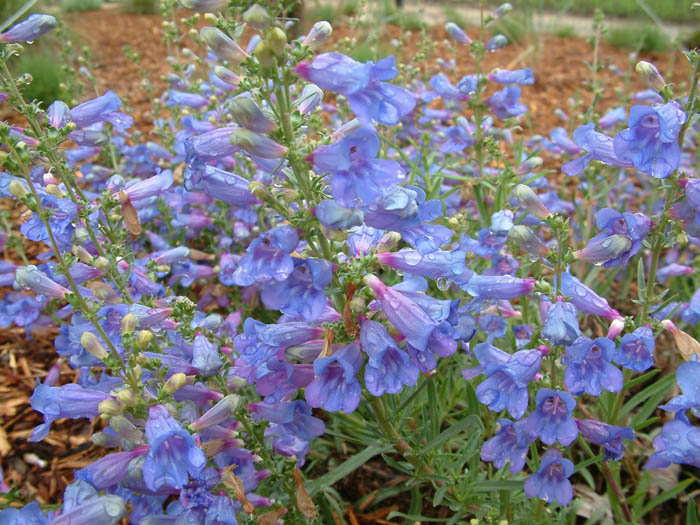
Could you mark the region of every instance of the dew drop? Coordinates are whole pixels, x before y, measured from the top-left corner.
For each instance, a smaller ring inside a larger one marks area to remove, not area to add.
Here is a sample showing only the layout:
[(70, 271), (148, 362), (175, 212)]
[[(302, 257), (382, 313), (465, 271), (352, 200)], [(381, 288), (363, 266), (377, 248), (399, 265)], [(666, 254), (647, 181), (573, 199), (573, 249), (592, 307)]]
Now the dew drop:
[(448, 279), (444, 277), (441, 277), (436, 280), (436, 285), (439, 290), (443, 291), (447, 291), (450, 287), (450, 283)]

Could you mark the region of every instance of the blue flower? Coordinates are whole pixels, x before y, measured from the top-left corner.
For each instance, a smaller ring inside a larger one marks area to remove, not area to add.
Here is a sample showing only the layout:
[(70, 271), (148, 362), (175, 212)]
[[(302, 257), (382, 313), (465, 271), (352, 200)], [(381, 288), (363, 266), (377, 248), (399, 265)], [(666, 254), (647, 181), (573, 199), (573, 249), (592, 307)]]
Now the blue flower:
[(346, 96), (352, 110), (363, 123), (370, 124), (373, 119), (383, 124), (390, 125), (397, 124), (401, 117), (411, 112), (415, 106), (415, 99), (411, 93), (400, 87), (384, 82), (395, 77), (398, 73), (394, 63), (394, 57), (386, 57), (375, 64), (370, 61), (363, 64), (339, 53), (324, 53), (315, 57), (312, 63), (301, 62), (296, 69), (297, 74), (324, 89)]
[(356, 376), (363, 363), (359, 343), (351, 343), (338, 350), (331, 357), (318, 357), (314, 362), (314, 379), (305, 389), (305, 397), (310, 406), (314, 408), (322, 407), (328, 411), (337, 411), (341, 410), (346, 413), (351, 413), (358, 407), (362, 388)]
[(577, 317), (577, 312), (576, 308), (572, 303), (561, 301), (554, 301), (547, 309), (545, 318), (541, 334), (551, 345), (571, 345), (581, 334)]
[(654, 363), (654, 354), (655, 342), (653, 334), (650, 328), (646, 326), (638, 327), (633, 333), (625, 334), (622, 338), (619, 346), (615, 351), (613, 355), (613, 360), (617, 363), (624, 367), (638, 372), (642, 372), (650, 368)]
[(217, 346), (208, 340), (206, 336), (200, 334), (195, 336), (193, 346), (193, 354), (192, 365), (197, 368), (202, 376), (208, 377), (216, 374), (223, 365), (223, 361), (221, 360)]
[(5, 43), (30, 42), (41, 36), (52, 29), (56, 28), (57, 24), (56, 20), (53, 16), (45, 14), (32, 14), (23, 21), (15, 25), (5, 32), (0, 35), (0, 43)]
[(673, 412), (685, 411), (689, 409), (696, 411), (700, 411), (700, 362), (694, 361), (688, 361), (679, 364), (676, 374), (676, 380), (683, 393), (673, 398), (666, 404), (659, 407), (666, 411)]
[(352, 207), (358, 204), (374, 204), (382, 195), (382, 188), (401, 183), (405, 178), (405, 172), (396, 161), (377, 158), (380, 148), (380, 140), (375, 131), (369, 126), (363, 126), (339, 141), (316, 149), (312, 155), (311, 159), (317, 172), (332, 174), (331, 183), (331, 192), (340, 205)]
[(282, 281), (286, 280), (294, 270), (294, 261), (290, 254), (295, 250), (299, 242), (299, 238), (295, 229), (290, 226), (284, 225), (270, 229), (251, 242), (245, 254), (240, 260), (236, 269), (231, 278), (232, 282), (238, 286), (248, 286), (255, 283), (271, 281), (271, 280)]
[(396, 342), (392, 339), (383, 325), (374, 321), (362, 320), (361, 325), (360, 338), (363, 349), (369, 357), (365, 370), (365, 383), (370, 394), (379, 397), (385, 393), (396, 394), (400, 392), (404, 386), (414, 386), (418, 378), (419, 369), (406, 352), (398, 348)]
[(488, 378), (478, 385), (476, 389), (477, 398), (492, 411), (499, 412), (507, 408), (511, 416), (515, 419), (519, 419), (527, 412), (528, 400), (528, 383), (533, 380), (541, 365), (541, 353), (537, 350), (522, 350), (511, 355), (487, 343), (480, 343), (473, 348), (473, 354), (480, 361), (480, 366), (461, 372), (465, 379), (470, 379), (484, 373)]
[(551, 448), (541, 457), (540, 467), (538, 471), (530, 476), (525, 482), (524, 489), (526, 496), (539, 498), (549, 503), (556, 501), (561, 505), (568, 505), (573, 497), (573, 488), (568, 478), (574, 473), (574, 465), (570, 460), (563, 458), (560, 452), (556, 448)]
[(534, 279), (528, 278), (524, 279), (515, 277), (508, 275), (474, 275), (462, 288), (466, 290), (469, 294), (477, 298), (494, 299), (513, 299), (529, 293), (534, 290)]
[(614, 149), (614, 142), (611, 137), (595, 131), (595, 124), (586, 124), (576, 129), (573, 135), (576, 145), (587, 152), (583, 156), (568, 162), (562, 166), (562, 171), (566, 174), (571, 176), (578, 175), (587, 167), (591, 160), (597, 160), (611, 166), (622, 167), (631, 167), (632, 163), (624, 159), (617, 156)]
[(427, 277), (433, 279), (444, 278), (449, 279), (459, 285), (466, 283), (474, 273), (465, 266), (466, 253), (458, 249), (450, 251), (437, 250), (424, 255), (415, 250), (405, 248), (395, 252), (385, 252), (377, 254), (377, 258), (382, 264), (409, 274)]
[(536, 395), (536, 409), (526, 418), (526, 428), (528, 432), (542, 440), (546, 444), (551, 445), (558, 441), (564, 446), (571, 444), (576, 438), (578, 434), (578, 430), (572, 414), (577, 402), (573, 396), (567, 392), (541, 388)]
[(514, 423), (508, 419), (498, 419), (500, 429), (495, 436), (485, 442), (482, 447), (480, 456), (483, 461), (488, 462), (493, 462), (494, 466), (499, 469), (505, 466), (506, 462), (510, 462), (510, 473), (515, 474), (521, 471), (525, 464), (530, 443), (535, 439), (525, 431), (524, 425), (524, 421), (519, 421)]
[(327, 300), (323, 290), (330, 284), (332, 277), (332, 268), (331, 263), (325, 260), (312, 258), (306, 259), (294, 258), (294, 270), (285, 281), (274, 282), (264, 285), (261, 297), (265, 306), (269, 309), (280, 310), (287, 315), (296, 317), (307, 322), (315, 321), (325, 313)]
[(632, 163), (637, 170), (657, 178), (665, 178), (678, 168), (680, 157), (680, 147), (677, 141), (680, 130), (688, 117), (677, 101), (671, 101), (664, 104), (656, 104), (650, 107), (638, 105), (631, 108), (628, 123), (629, 128), (621, 131), (614, 137), (614, 149), (617, 156)]
[(643, 469), (659, 469), (669, 467), (672, 463), (690, 465), (700, 468), (700, 428), (692, 425), (683, 412), (678, 412), (675, 419), (665, 423), (660, 433), (653, 442), (657, 452), (651, 456)]
[(580, 337), (570, 346), (566, 346), (566, 354), (562, 361), (566, 366), (564, 381), (567, 388), (571, 393), (579, 395), (585, 393), (596, 396), (601, 395), (601, 388), (613, 392), (617, 392), (623, 387), (623, 376), (621, 371), (611, 364), (611, 359), (615, 350), (615, 343), (608, 338), (599, 338), (592, 340), (586, 337)]
[(531, 85), (535, 83), (534, 74), (530, 68), (523, 68), (525, 69), (513, 70), (508, 70), (498, 69), (496, 70), (488, 76), (489, 80), (502, 84), (514, 84)]
[(142, 446), (127, 451), (108, 454), (82, 469), (75, 471), (75, 477), (88, 483), (98, 491), (106, 490), (119, 484), (128, 474), (128, 467), (132, 460), (144, 454), (149, 450), (149, 446)]
[(622, 318), (617, 311), (610, 307), (607, 300), (597, 294), (591, 289), (567, 271), (562, 273), (562, 277), (561, 290), (563, 295), (569, 297), (571, 303), (584, 313), (598, 316), (609, 319), (617, 319)]
[(521, 115), (527, 111), (527, 107), (523, 104), (518, 102), (522, 89), (518, 86), (509, 86), (495, 93), (485, 101), (486, 105), (490, 106), (493, 113), (499, 118), (504, 119)]
[(623, 458), (624, 450), (623, 439), (634, 439), (634, 432), (632, 428), (615, 426), (589, 419), (585, 420), (576, 419), (576, 423), (583, 437), (596, 444), (604, 447), (605, 455), (605, 459), (619, 460)]
[(149, 489), (155, 491), (164, 486), (179, 489), (189, 482), (190, 476), (197, 477), (206, 464), (206, 457), (200, 448), (196, 446), (193, 436), (177, 421), (169, 414), (166, 408), (160, 405), (154, 405), (149, 408), (149, 416), (146, 422), (145, 429), (146, 437), (151, 447), (146, 456), (143, 467), (143, 479)]

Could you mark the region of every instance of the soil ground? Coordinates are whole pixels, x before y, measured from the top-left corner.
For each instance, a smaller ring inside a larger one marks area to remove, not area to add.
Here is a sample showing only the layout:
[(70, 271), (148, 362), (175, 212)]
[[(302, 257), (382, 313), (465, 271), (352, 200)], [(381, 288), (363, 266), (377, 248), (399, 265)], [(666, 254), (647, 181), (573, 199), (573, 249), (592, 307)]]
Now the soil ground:
[[(7, 483), (24, 491), (25, 501), (38, 501), (42, 504), (55, 503), (73, 476), (73, 470), (85, 466), (101, 455), (102, 449), (90, 444), (89, 437), (100, 421), (65, 420), (54, 423), (50, 436), (40, 443), (29, 443), (27, 439), (35, 426), (41, 423), (41, 417), (30, 408), (29, 399), (37, 379), (41, 380), (57, 359), (52, 343), (55, 333), (38, 334), (27, 340), (19, 327), (0, 330), (0, 454)], [(66, 16), (66, 21), (82, 43), (91, 47), (94, 59), (93, 75), (99, 79), (99, 91), (113, 90), (129, 104), (138, 129), (150, 133), (153, 119), (148, 98), (140, 88), (139, 68), (147, 69), (158, 93), (165, 85), (160, 77), (168, 72), (167, 51), (161, 40), (162, 17), (155, 15), (133, 15), (105, 9)], [(540, 40), (511, 46), (487, 56), (484, 69), (533, 67), (537, 81), (535, 85), (524, 87), (522, 100), (530, 109), (523, 126), (529, 133), (548, 134), (553, 127), (566, 124), (553, 111), (558, 108), (573, 114), (566, 102), (570, 99), (580, 99), (585, 109), (591, 98), (585, 86), (591, 76), (585, 61), (592, 61), (593, 47), (586, 40), (542, 35)], [(601, 45), (598, 58), (605, 67), (599, 76), (608, 86), (601, 102), (601, 109), (618, 105), (613, 86), (622, 87), (624, 82), (607, 67), (614, 65), (625, 71), (631, 70), (627, 51)], [(667, 54), (638, 57), (655, 63), (668, 79), (680, 84), (688, 81), (685, 60), (678, 50)], [(383, 520), (392, 508), (354, 508), (348, 518), (352, 523), (387, 523)], [(446, 72), (455, 83), (464, 75), (475, 72), (473, 61), (466, 50), (456, 57), (456, 66)], [(452, 58), (444, 41), (449, 35), (440, 27), (432, 27), (427, 36), (435, 45), (434, 57)], [(409, 33), (396, 61), (409, 60), (419, 52), (420, 33)], [(401, 38), (403, 31), (394, 25), (379, 30), (382, 42)], [(325, 49), (334, 49), (334, 43), (353, 36), (348, 28), (339, 27)], [(127, 59), (122, 50), (128, 45), (142, 56), (140, 67)], [(72, 381), (76, 372), (63, 363), (59, 384)], [(429, 76), (440, 70), (433, 60), (420, 65)], [(368, 490), (377, 476), (364, 473), (355, 483), (366, 480)], [(646, 88), (633, 74), (630, 81), (634, 90)], [(475, 28), (468, 28), (471, 35), (479, 33)], [(381, 468), (370, 463), (367, 468)]]

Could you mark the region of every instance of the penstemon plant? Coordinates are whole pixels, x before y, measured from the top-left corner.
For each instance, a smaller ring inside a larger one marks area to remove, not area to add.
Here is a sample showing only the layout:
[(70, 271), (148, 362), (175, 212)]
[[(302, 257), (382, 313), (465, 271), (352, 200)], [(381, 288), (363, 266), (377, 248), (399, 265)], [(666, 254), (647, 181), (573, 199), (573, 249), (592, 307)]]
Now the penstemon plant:
[[(34, 390), (30, 405), (45, 418), (29, 440), (44, 440), (56, 419), (100, 418), (91, 442), (105, 451), (100, 459), (76, 472), (61, 501), (48, 508), (3, 484), (0, 524), (133, 524), (341, 523), (349, 512), (338, 487), (376, 457), (393, 481), (371, 492), (359, 508), (398, 496), (405, 504), (386, 518), (453, 523), (574, 523), (579, 515), (594, 523), (645, 523), (653, 510), (673, 499), (686, 508), (687, 524), (697, 523), (697, 477), (684, 469), (675, 487), (659, 491), (649, 471), (677, 464), (700, 467), (700, 345), (693, 336), (700, 314), (694, 259), (700, 242), (697, 140), (699, 53), (686, 53), (692, 76), (682, 94), (649, 62), (635, 66), (650, 90), (620, 95), (641, 103), (597, 114), (605, 87), (600, 80), (602, 16), (596, 14), (596, 35), (584, 124), (528, 138), (519, 125), (528, 108), (519, 98), (536, 81), (531, 69), (485, 71), (484, 57), (508, 44), (503, 34), (486, 37), (486, 30), (511, 9), (509, 3), (482, 17), (480, 36), (473, 40), (455, 23), (446, 24), (454, 58), (431, 76), (431, 42), (424, 41), (424, 64), (398, 69), (392, 56), (364, 63), (327, 50), (333, 27), (324, 21), (292, 40), (294, 0), (254, 4), (232, 0), (164, 0), (164, 38), (171, 52), (167, 91), (160, 96), (142, 73), (156, 119), (152, 142), (137, 131), (112, 90), (71, 108), (59, 101), (46, 108), (26, 99), (9, 65), (28, 43), (56, 27), (51, 15), (32, 15), (0, 33), (0, 99), (21, 114), (23, 126), (0, 125), (0, 194), (25, 210), (21, 226), (3, 219), (0, 243), (22, 263), (3, 262), (0, 280), (8, 290), (0, 307), (2, 326), (58, 327), (55, 348), (60, 358)], [(475, 73), (452, 80), (454, 61), (473, 60)], [(78, 372), (74, 383), (57, 384), (62, 359)], [(44, 247), (35, 260), (22, 251), (21, 236)], [(182, 48), (185, 30), (198, 48)], [(189, 18), (178, 18), (177, 7), (193, 10)], [(676, 382), (682, 393), (668, 399)]]

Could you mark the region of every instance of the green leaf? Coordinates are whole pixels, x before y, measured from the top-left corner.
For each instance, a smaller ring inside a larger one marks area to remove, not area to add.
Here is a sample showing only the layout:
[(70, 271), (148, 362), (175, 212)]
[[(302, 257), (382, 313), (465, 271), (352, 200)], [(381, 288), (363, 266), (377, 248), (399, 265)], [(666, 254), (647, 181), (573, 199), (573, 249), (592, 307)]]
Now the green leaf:
[(522, 480), (487, 480), (475, 483), (472, 490), (473, 493), (487, 493), (495, 491), (515, 491), (522, 490), (524, 483), (524, 479)]
[(688, 503), (686, 515), (686, 525), (699, 525), (700, 523), (698, 516), (697, 504), (693, 498), (689, 498)]
[(461, 421), (451, 426), (429, 442), (420, 453), (420, 455), (424, 455), (432, 450), (441, 446), (458, 435), (468, 430), (470, 431), (470, 436), (475, 435), (479, 435), (483, 432), (484, 428), (478, 416), (474, 415), (471, 415)]
[(675, 381), (675, 373), (663, 378), (653, 383), (640, 392), (636, 394), (625, 403), (621, 411), (621, 416), (626, 416), (637, 406), (656, 394), (662, 393), (665, 394)]
[(392, 511), (385, 519), (390, 520), (393, 518), (402, 518), (413, 521), (417, 522), (434, 523), (443, 522), (441, 523), (449, 522), (451, 518), (440, 518), (428, 517), (416, 514), (407, 514), (396, 511)]
[(695, 481), (693, 478), (688, 478), (677, 484), (676, 486), (661, 493), (644, 506), (638, 515), (634, 516), (636, 520), (640, 520), (649, 512), (653, 509), (659, 506), (665, 502), (675, 497), (679, 494), (685, 491), (686, 488)]
[(331, 485), (344, 478), (363, 465), (374, 456), (393, 449), (391, 445), (383, 443), (375, 443), (368, 446), (363, 450), (345, 461), (336, 468), (320, 477), (310, 482), (306, 486), (310, 496), (312, 496), (320, 490)]

